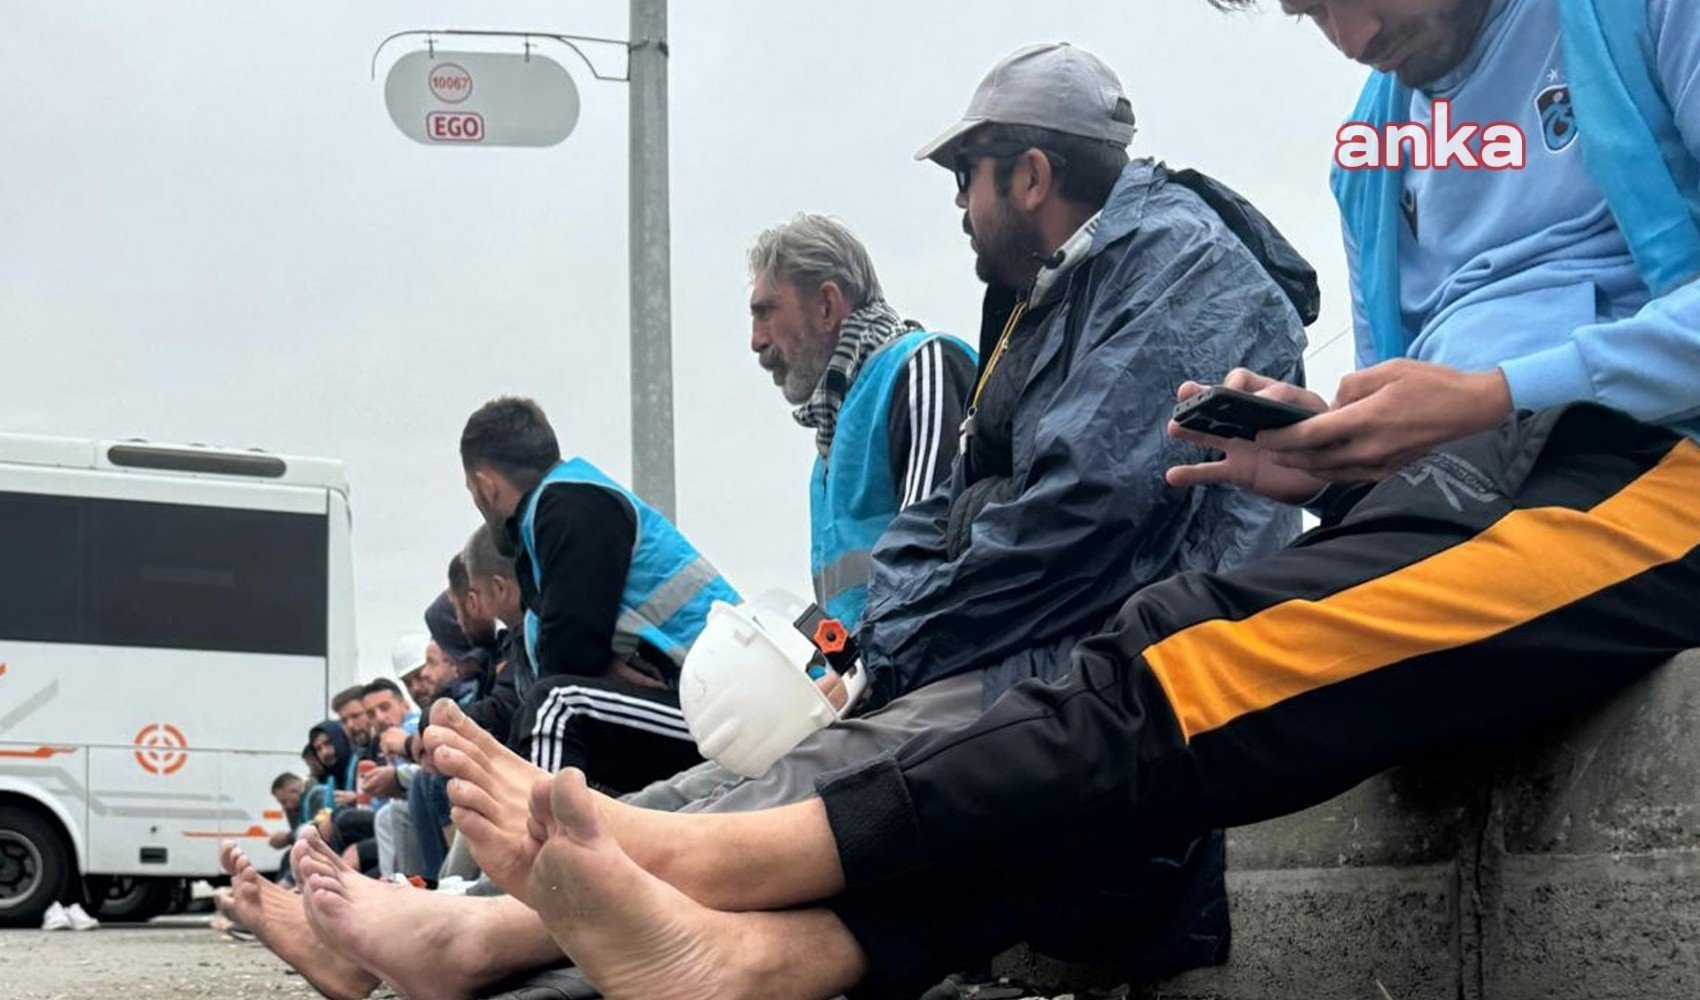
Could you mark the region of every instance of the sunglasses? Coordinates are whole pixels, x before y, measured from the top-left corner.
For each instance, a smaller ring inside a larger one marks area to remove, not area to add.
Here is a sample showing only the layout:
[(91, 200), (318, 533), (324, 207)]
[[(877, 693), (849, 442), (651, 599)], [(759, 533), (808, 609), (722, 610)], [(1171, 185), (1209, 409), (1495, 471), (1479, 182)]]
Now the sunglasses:
[(982, 159), (1006, 160), (1020, 155), (1031, 149), (1038, 149), (1050, 162), (1054, 170), (1067, 166), (1067, 160), (1060, 154), (1028, 144), (1016, 143), (997, 143), (993, 142), (965, 149), (953, 157), (952, 166), (959, 195), (966, 192), (972, 181), (975, 165)]

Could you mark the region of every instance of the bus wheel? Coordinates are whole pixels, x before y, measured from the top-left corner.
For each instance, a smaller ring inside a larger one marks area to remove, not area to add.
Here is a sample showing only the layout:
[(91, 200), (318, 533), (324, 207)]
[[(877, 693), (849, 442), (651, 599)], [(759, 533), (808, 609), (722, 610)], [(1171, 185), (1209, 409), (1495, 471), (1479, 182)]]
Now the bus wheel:
[(177, 898), (178, 879), (166, 878), (119, 876), (91, 876), (85, 879), (85, 891), (91, 913), (102, 921), (116, 923), (136, 923), (145, 922), (170, 910)]
[(72, 866), (68, 849), (58, 830), (35, 812), (14, 806), (0, 806), (0, 926), (19, 927), (38, 926), (45, 910), (62, 896), (70, 880)]

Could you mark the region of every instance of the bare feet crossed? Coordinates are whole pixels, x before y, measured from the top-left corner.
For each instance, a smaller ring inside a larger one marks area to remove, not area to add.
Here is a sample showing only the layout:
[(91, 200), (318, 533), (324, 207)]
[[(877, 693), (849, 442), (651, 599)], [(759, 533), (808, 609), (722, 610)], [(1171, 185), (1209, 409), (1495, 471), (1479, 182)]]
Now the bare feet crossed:
[(403, 996), (425, 1000), (467, 997), (514, 972), (561, 959), (551, 942), (516, 953), (524, 936), (491, 923), (512, 917), (512, 909), (524, 905), (509, 899), (453, 896), (372, 879), (357, 872), (321, 842), (314, 842), (300, 855), (296, 870), (302, 880), (306, 911), (320, 935), (346, 957), (381, 977)]
[(783, 960), (808, 945), (833, 918), (822, 911), (787, 913), (727, 913), (705, 907), (643, 869), (629, 857), (604, 827), (596, 799), (587, 787), (582, 772), (570, 768), (534, 785), (528, 829), (538, 848), (530, 879), (530, 901), (563, 951), (572, 956), (589, 981), (611, 1000), (690, 1000), (727, 997), (830, 997), (855, 984), (859, 952), (813, 956), (823, 960), (792, 963)]
[(354, 1000), (366, 997), (378, 986), (378, 979), (322, 942), (306, 919), (302, 896), (270, 881), (259, 873), (243, 850), (228, 840), (221, 845), (220, 862), (232, 880), (231, 910), (239, 923), (254, 933), (265, 946), (297, 971), (324, 996), (339, 1000)]

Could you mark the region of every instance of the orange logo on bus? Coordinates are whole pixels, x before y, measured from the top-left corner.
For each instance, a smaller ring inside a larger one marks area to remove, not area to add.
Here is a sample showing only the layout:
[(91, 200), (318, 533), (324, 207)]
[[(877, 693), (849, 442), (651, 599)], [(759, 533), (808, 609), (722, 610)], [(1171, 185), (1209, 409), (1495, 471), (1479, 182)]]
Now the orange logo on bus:
[(179, 729), (168, 724), (155, 723), (144, 727), (137, 735), (134, 741), (136, 748), (135, 757), (139, 765), (149, 774), (171, 775), (181, 769), (188, 761), (186, 738)]

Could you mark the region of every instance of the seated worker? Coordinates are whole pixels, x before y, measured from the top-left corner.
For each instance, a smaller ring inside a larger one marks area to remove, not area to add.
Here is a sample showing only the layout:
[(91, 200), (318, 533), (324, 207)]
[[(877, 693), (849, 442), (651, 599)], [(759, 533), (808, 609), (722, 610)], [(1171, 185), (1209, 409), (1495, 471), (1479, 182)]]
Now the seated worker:
[[(1206, 452), (1163, 433), (1177, 383), (1204, 368), (1218, 381), (1237, 366), (1297, 376), (1307, 316), (1314, 316), (1315, 280), (1301, 260), (1251, 207), (1206, 178), (1173, 173), (1149, 160), (1128, 161), (1132, 110), (1112, 72), (1097, 57), (1066, 45), (1021, 50), (995, 67), (970, 104), (970, 116), (923, 152), (957, 171), (957, 202), (971, 231), (977, 272), (989, 285), (982, 331), (982, 373), (973, 402), (968, 450), (954, 464), (949, 483), (899, 514), (875, 548), (866, 617), (859, 629), (879, 711), (826, 728), (803, 742), (761, 779), (729, 784), (686, 809), (727, 812), (795, 801), (813, 794), (815, 779), (837, 767), (875, 757), (919, 733), (975, 720), (990, 701), (1023, 678), (1065, 676), (1074, 644), (1109, 622), (1125, 595), (1152, 580), (1188, 570), (1236, 565), (1276, 550), (1296, 533), (1298, 514), (1274, 502), (1226, 489), (1171, 491), (1161, 481), (1162, 470), (1200, 460)], [(1106, 935), (1122, 955), (1137, 944), (1153, 965), (1209, 961), (1219, 954), (1226, 934), (1220, 837), (1177, 849), (1144, 867), (1138, 891), (1103, 902), (1078, 891), (1036, 911), (1055, 939)], [(479, 943), (482, 960), (459, 963), (414, 960), (407, 968), (370, 935), (358, 938), (341, 955), (370, 977), (374, 971), (454, 996), (559, 956), (536, 913), (521, 898), (440, 902), (442, 918)], [(483, 871), (509, 892), (524, 893), (529, 862), (522, 830), (530, 779), (537, 773), (494, 745), (471, 750), (431, 726), (436, 766), (465, 782), (450, 783), (457, 821)], [(438, 919), (437, 902), (362, 898), (359, 920), (367, 926), (426, 925)], [(273, 935), (291, 941), (278, 952), (297, 952), (304, 921)], [(455, 785), (494, 789), (456, 800)], [(297, 966), (310, 980), (325, 970)]]
[[(459, 602), (452, 598), (457, 582), (464, 591), (466, 579), (463, 557), (457, 552), (449, 567), (450, 586), (427, 607), (424, 618), (431, 637), (429, 646), (432, 659), (423, 672), (429, 687), (414, 700), (424, 706), (443, 696), (452, 699), (464, 707), (475, 701), (484, 678), (494, 671), (489, 661), (493, 651), (474, 645), (460, 625)], [(452, 829), (446, 792), (446, 778), (416, 766), (423, 759), (417, 733), (408, 742), (406, 755), (410, 763), (397, 770), (399, 778), (405, 770), (407, 828), (418, 854), (396, 859), (399, 873), (435, 879), (443, 863)], [(493, 642), (493, 631), (486, 636)]]
[(444, 659), (428, 633), (412, 633), (400, 637), (392, 651), (392, 667), (396, 680), (402, 684), (415, 705), (426, 707), (444, 671), (452, 671), (452, 665)]
[(322, 781), (309, 786), (301, 776), (292, 772), (283, 772), (275, 778), (271, 787), (271, 794), (278, 804), (287, 825), (286, 829), (269, 835), (268, 843), (272, 848), (285, 849), (293, 843), (300, 829), (308, 824), (320, 810), (332, 808), (334, 804)]
[[(408, 787), (419, 769), (407, 757), (409, 739), (418, 732), (420, 713), (409, 709), (397, 681), (380, 677), (361, 688), (369, 725), (379, 749), (377, 765), (359, 776), (358, 789), (369, 801), (373, 820), (371, 868), (386, 877), (393, 874), (421, 874), (424, 868), (415, 848), (416, 841), (406, 808), (388, 809), (393, 799), (405, 803)], [(452, 676), (453, 670), (425, 633), (417, 633), (400, 638), (392, 656), (392, 667), (399, 678), (413, 677), (413, 684), (427, 694), (431, 681), (425, 678), (428, 666), (436, 663), (432, 677)]]
[(368, 721), (362, 698), (362, 686), (357, 684), (336, 693), (331, 702), (332, 712), (342, 724), (357, 759), (373, 758), (377, 749), (368, 732)]
[[(429, 698), (451, 697), (462, 704), (478, 694), (479, 683), (489, 669), (496, 652), (496, 633), (485, 634), (476, 642), (461, 629), (461, 617), (454, 594), (454, 577), (466, 583), (466, 565), (457, 552), (449, 562), (450, 578), (449, 589), (436, 596), (425, 609), (425, 630), (444, 658), (445, 671), (436, 674)], [(421, 720), (431, 710), (426, 706), (420, 706)]]
[(521, 746), (538, 766), (553, 770), (569, 764), (582, 767), (600, 787), (627, 792), (701, 761), (678, 706), (677, 672), (714, 599), (737, 603), (739, 594), (665, 517), (582, 458), (563, 460), (554, 431), (536, 402), (509, 397), (490, 401), (469, 417), (459, 442), (466, 487), (501, 547), (514, 555), (526, 615), (523, 629), (528, 659), (538, 678), (519, 690)]
[(340, 722), (328, 720), (310, 728), (308, 747), (312, 763), (318, 765), (314, 775), (322, 789), (319, 808), (308, 819), (321, 837), (361, 870), (375, 870), (377, 857), (373, 829), (373, 812), (359, 804), (357, 767), (360, 762)]
[[(1406, 353), (1346, 379), (1333, 405), (1266, 378), (1237, 372), (1226, 384), (1327, 412), (1249, 443), (1218, 441), (1223, 461), (1174, 467), (1172, 484), (1237, 483), (1292, 502), (1316, 499), (1324, 527), (1285, 552), (1230, 573), (1185, 575), (1139, 590), (1107, 633), (1081, 645), (1068, 678), (1019, 684), (970, 727), (930, 735), (821, 783), (819, 800), (742, 816), (667, 816), (589, 800), (571, 773), (534, 796), (541, 846), (530, 900), (605, 996), (756, 995), (771, 987), (800, 998), (920, 981), (1020, 938), (1046, 885), (1109, 877), (1104, 862), (1159, 852), (1207, 827), (1259, 821), (1318, 802), (1395, 762), (1524, 729), (1590, 706), (1677, 651), (1700, 643), (1691, 600), (1700, 578), (1700, 452), (1690, 440), (1700, 408), (1700, 243), (1690, 183), (1657, 213), (1653, 237), (1636, 202), (1678, 178), (1700, 178), (1700, 100), (1693, 99), (1700, 8), (1656, 0), (1629, 0), (1626, 19), (1587, 24), (1589, 8), (1524, 0), (1324, 0), (1290, 3), (1352, 56), (1397, 71), (1371, 80), (1366, 118), (1421, 116), (1444, 95), (1456, 120), (1514, 122), (1547, 145), (1526, 171), (1412, 171), (1373, 199), (1340, 182), (1355, 253), (1360, 349), (1366, 360)], [(1614, 161), (1631, 114), (1671, 141)], [(1641, 33), (1640, 44), (1589, 49), (1572, 33), (1582, 27)], [(631, 932), (665, 912), (668, 931), (653, 950), (630, 948)], [(1642, 93), (1601, 84), (1636, 72), (1659, 82)], [(1640, 102), (1625, 115), (1593, 117), (1625, 94)], [(1563, 291), (1582, 279), (1588, 296)]]
[[(862, 242), (842, 224), (823, 216), (801, 213), (761, 233), (749, 252), (751, 348), (782, 393), (798, 423), (815, 431), (816, 458), (810, 480), (811, 573), (816, 604), (852, 632), (860, 624), (866, 603), (872, 547), (899, 511), (930, 494), (950, 477), (977, 357), (965, 343), (901, 318), (885, 300), (874, 265)], [(638, 800), (648, 808), (678, 808), (709, 799), (742, 782), (735, 773), (713, 762), (709, 762), (641, 791)]]
[(488, 631), (496, 643), (491, 668), (477, 698), (463, 705), (467, 715), (511, 746), (522, 745), (513, 725), (517, 704), (517, 689), (523, 676), (527, 687), (536, 676), (526, 659), (523, 637), (525, 611), (514, 560), (500, 551), (489, 525), (481, 525), (469, 538), (460, 556), (466, 572), (466, 593), (456, 605), (467, 633)]
[(471, 644), (482, 650), (489, 650), (494, 644), (497, 628), (494, 622), (477, 615), (469, 615), (467, 606), (469, 582), (464, 547), (450, 558), (447, 571), (448, 588), (445, 592), (456, 624)]
[(358, 759), (341, 723), (334, 720), (328, 720), (312, 727), (309, 731), (308, 749), (319, 770), (316, 779), (327, 787), (328, 792), (337, 793), (330, 805), (337, 806), (352, 804), (356, 793)]
[(751, 348), (788, 403), (798, 424), (814, 430), (817, 456), (810, 484), (811, 566), (816, 604), (853, 631), (860, 622), (866, 601), (871, 548), (899, 510), (924, 498), (949, 477), (976, 363), (974, 351), (955, 337), (923, 331), (919, 324), (904, 319), (886, 302), (871, 260), (861, 241), (843, 225), (824, 216), (803, 213), (760, 234), (749, 252)]

